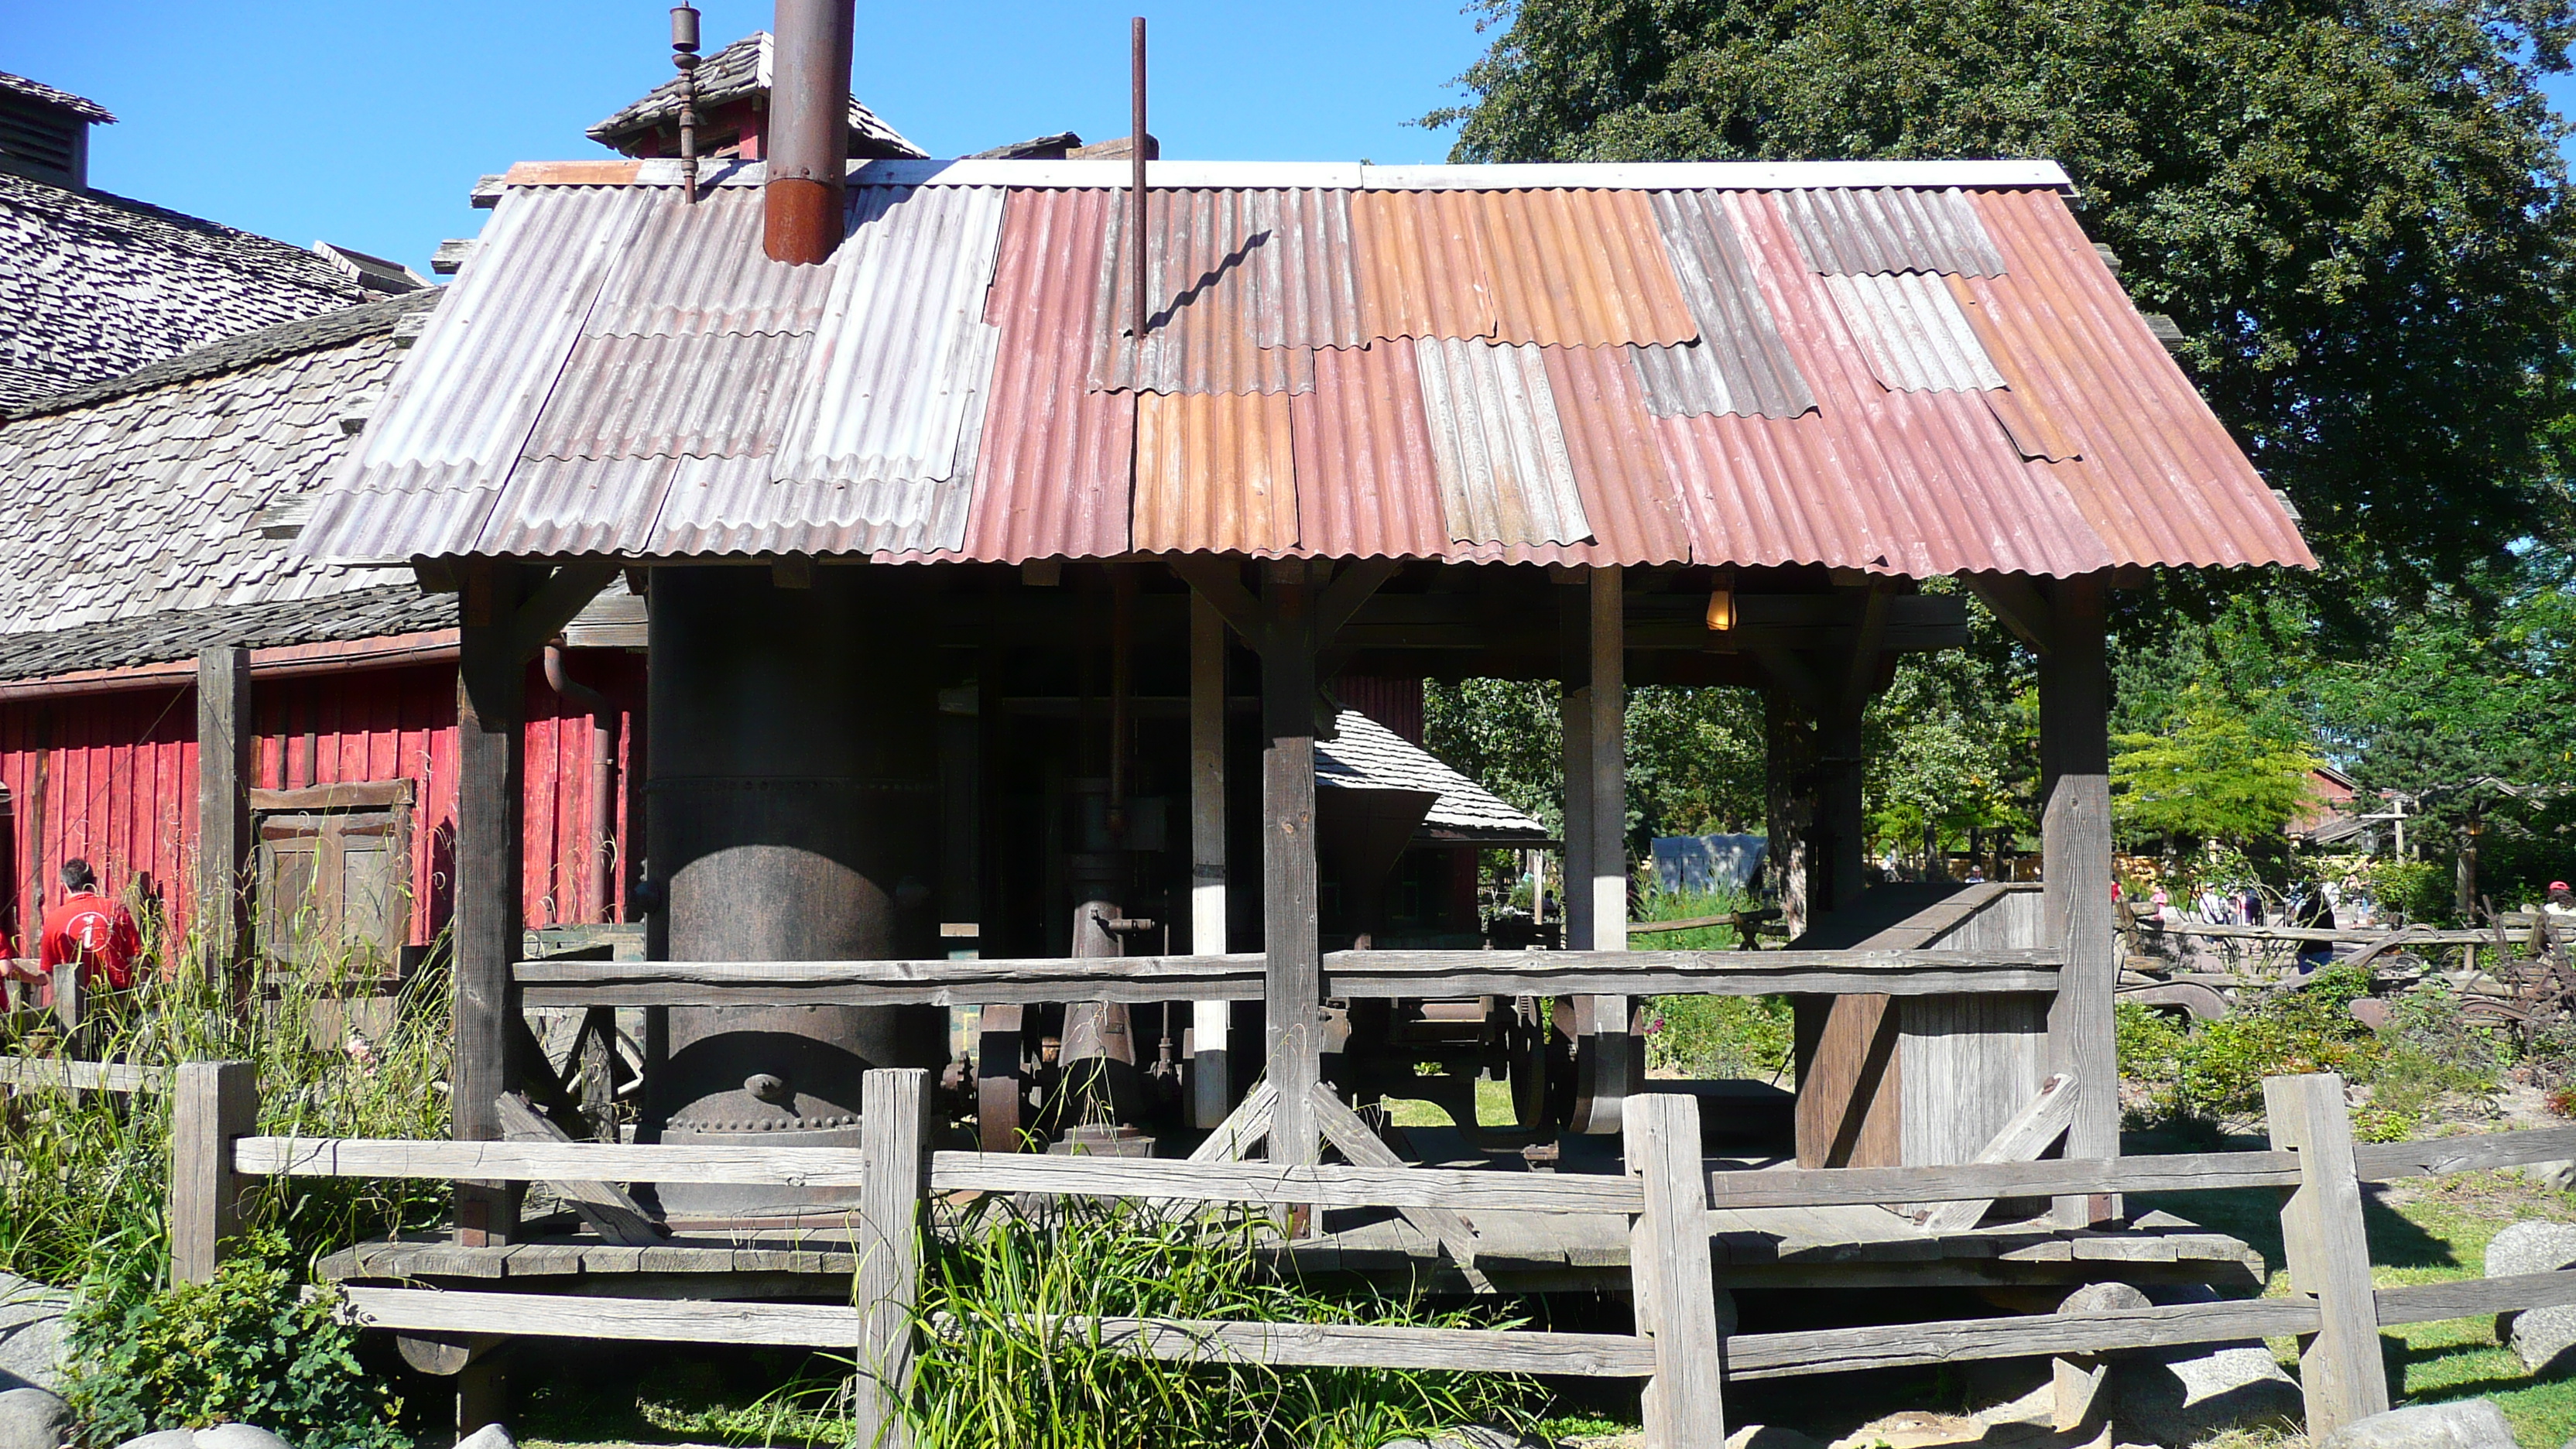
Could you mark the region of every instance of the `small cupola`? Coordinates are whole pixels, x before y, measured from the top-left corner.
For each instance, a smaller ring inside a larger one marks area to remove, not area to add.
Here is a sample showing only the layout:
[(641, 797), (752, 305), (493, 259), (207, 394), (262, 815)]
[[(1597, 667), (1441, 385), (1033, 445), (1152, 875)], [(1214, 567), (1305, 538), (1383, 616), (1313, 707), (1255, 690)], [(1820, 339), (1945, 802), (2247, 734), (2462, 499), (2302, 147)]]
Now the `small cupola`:
[(87, 189), (88, 126), (115, 123), (114, 115), (87, 99), (26, 78), (0, 71), (0, 169), (68, 188)]
[[(698, 154), (710, 158), (766, 159), (774, 44), (769, 32), (755, 32), (704, 58), (697, 70)], [(641, 157), (677, 156), (681, 85), (675, 77), (587, 130), (588, 137), (625, 155)], [(848, 158), (920, 159), (926, 154), (853, 97), (848, 104)]]

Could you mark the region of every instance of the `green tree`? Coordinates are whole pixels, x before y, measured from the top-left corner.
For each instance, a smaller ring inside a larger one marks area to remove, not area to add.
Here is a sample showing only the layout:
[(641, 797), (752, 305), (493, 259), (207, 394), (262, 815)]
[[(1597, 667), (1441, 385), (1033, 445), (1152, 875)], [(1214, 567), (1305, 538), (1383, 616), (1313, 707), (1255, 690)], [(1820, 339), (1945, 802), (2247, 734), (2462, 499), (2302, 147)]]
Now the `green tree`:
[(2183, 326), (2187, 361), (2216, 412), (2300, 511), (2335, 584), (2411, 600), (2527, 538), (2564, 539), (2571, 516), (2561, 440), (2569, 409), (2568, 289), (2576, 259), (2560, 123), (2537, 84), (2567, 66), (2571, 8), (2554, 0), (1554, 0), (1479, 0), (1494, 44), (1461, 78), (1468, 102), (1424, 119), (1458, 126), (1458, 161), (1990, 156), (2053, 156), (2081, 187), (2086, 227), (2125, 258), (2132, 294)]
[(2114, 824), (2125, 834), (2189, 842), (2220, 841), (2242, 850), (2279, 841), (2283, 829), (2313, 797), (2309, 776), (2319, 759), (2303, 739), (2266, 730), (2258, 718), (2195, 690), (2172, 712), (2162, 733), (2119, 735), (2110, 769)]

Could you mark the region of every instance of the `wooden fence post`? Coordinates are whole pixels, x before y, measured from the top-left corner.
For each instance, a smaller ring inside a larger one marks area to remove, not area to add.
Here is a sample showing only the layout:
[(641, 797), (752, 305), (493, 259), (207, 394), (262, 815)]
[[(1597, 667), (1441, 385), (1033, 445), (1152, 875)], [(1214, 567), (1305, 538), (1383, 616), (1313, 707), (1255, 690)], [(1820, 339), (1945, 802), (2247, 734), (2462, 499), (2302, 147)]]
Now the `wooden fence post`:
[(244, 1061), (182, 1063), (174, 1071), (167, 1218), (171, 1247), (171, 1275), (174, 1283), (201, 1283), (213, 1279), (223, 1246), (238, 1230), (240, 1181), (233, 1168), (234, 1140), (255, 1132), (259, 1102), (255, 1065)]
[(919, 1224), (929, 1185), (931, 1115), (928, 1072), (917, 1069), (883, 1069), (866, 1072), (862, 1088), (859, 1264), (853, 1298), (862, 1316), (859, 1370), (855, 1383), (854, 1410), (856, 1449), (907, 1449), (912, 1440), (900, 1405), (909, 1388), (913, 1353), (913, 1323), (920, 1277)]
[(1632, 1225), (1630, 1247), (1632, 1290), (1638, 1332), (1653, 1341), (1656, 1369), (1643, 1388), (1644, 1449), (1717, 1449), (1725, 1443), (1721, 1358), (1708, 1225), (1709, 1192), (1702, 1162), (1697, 1100), (1684, 1095), (1652, 1093), (1630, 1096), (1623, 1102), (1622, 1129), (1628, 1172), (1642, 1179), (1644, 1208)]
[(2347, 1424), (2389, 1407), (2351, 1131), (2342, 1078), (2330, 1073), (2265, 1078), (2264, 1086), (2271, 1145), (2298, 1153), (2302, 1183), (2287, 1196), (2282, 1211), (2283, 1241), (2293, 1288), (2314, 1298), (2321, 1317), (2321, 1331), (2301, 1344), (2301, 1381), (2310, 1435), (2320, 1440)]

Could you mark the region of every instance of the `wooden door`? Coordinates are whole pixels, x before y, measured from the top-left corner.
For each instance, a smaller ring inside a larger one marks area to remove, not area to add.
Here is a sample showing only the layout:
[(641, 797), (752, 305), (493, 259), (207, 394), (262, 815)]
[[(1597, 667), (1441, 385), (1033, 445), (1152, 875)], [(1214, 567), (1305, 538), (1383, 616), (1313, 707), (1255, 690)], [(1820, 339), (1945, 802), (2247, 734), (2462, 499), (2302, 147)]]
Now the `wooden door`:
[(354, 975), (393, 976), (409, 933), (410, 780), (316, 786), (298, 790), (250, 792), (258, 852), (256, 929), (263, 955), (277, 963)]

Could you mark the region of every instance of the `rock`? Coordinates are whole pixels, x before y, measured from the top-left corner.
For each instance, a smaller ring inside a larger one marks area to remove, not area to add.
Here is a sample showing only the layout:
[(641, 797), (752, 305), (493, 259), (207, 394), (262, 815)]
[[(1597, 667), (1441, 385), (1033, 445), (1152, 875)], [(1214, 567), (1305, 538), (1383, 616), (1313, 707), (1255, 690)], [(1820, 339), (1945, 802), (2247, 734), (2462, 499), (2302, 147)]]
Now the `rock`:
[(2300, 1419), (2305, 1408), (2299, 1389), (2260, 1343), (2245, 1343), (2162, 1351), (2114, 1360), (2108, 1386), (2109, 1416), (2124, 1435), (2171, 1445), (2190, 1445), (2229, 1429)]
[(0, 1449), (59, 1449), (69, 1411), (64, 1400), (46, 1389), (28, 1386), (0, 1390)]
[(503, 1425), (495, 1423), (485, 1425), (458, 1442), (456, 1449), (517, 1449), (515, 1441)]
[(2516, 1440), (2502, 1411), (2489, 1399), (2470, 1399), (2444, 1403), (2412, 1406), (2378, 1413), (2347, 1425), (2322, 1440), (2316, 1449), (2516, 1449)]
[(169, 1429), (146, 1434), (124, 1442), (116, 1449), (194, 1449), (195, 1432), (187, 1429)]
[[(2560, 1271), (2576, 1264), (2576, 1225), (2538, 1222), (2516, 1222), (2498, 1233), (2487, 1247), (2484, 1272), (2489, 1278)], [(2576, 1342), (2576, 1305), (2565, 1305), (2497, 1315), (2496, 1336), (2509, 1341), (2526, 1366), (2536, 1373), (2561, 1363)]]
[(2576, 1191), (2576, 1160), (2555, 1160), (2525, 1164), (2519, 1169), (2523, 1175), (2540, 1185), (2554, 1191)]
[[(1445, 1430), (1434, 1436), (1428, 1449), (1550, 1449), (1547, 1441), (1486, 1425), (1472, 1425)], [(477, 1449), (500, 1449), (500, 1446), (477, 1446)], [(458, 1449), (467, 1449), (461, 1443)]]
[(1750, 1425), (1739, 1428), (1726, 1440), (1724, 1449), (1822, 1449), (1818, 1442), (1811, 1437), (1793, 1430), (1776, 1426)]
[(57, 1391), (62, 1387), (62, 1320), (71, 1303), (71, 1294), (0, 1272), (0, 1389), (26, 1385)]
[(228, 1423), (197, 1431), (194, 1436), (194, 1449), (291, 1449), (287, 1442), (270, 1431), (248, 1424)]

